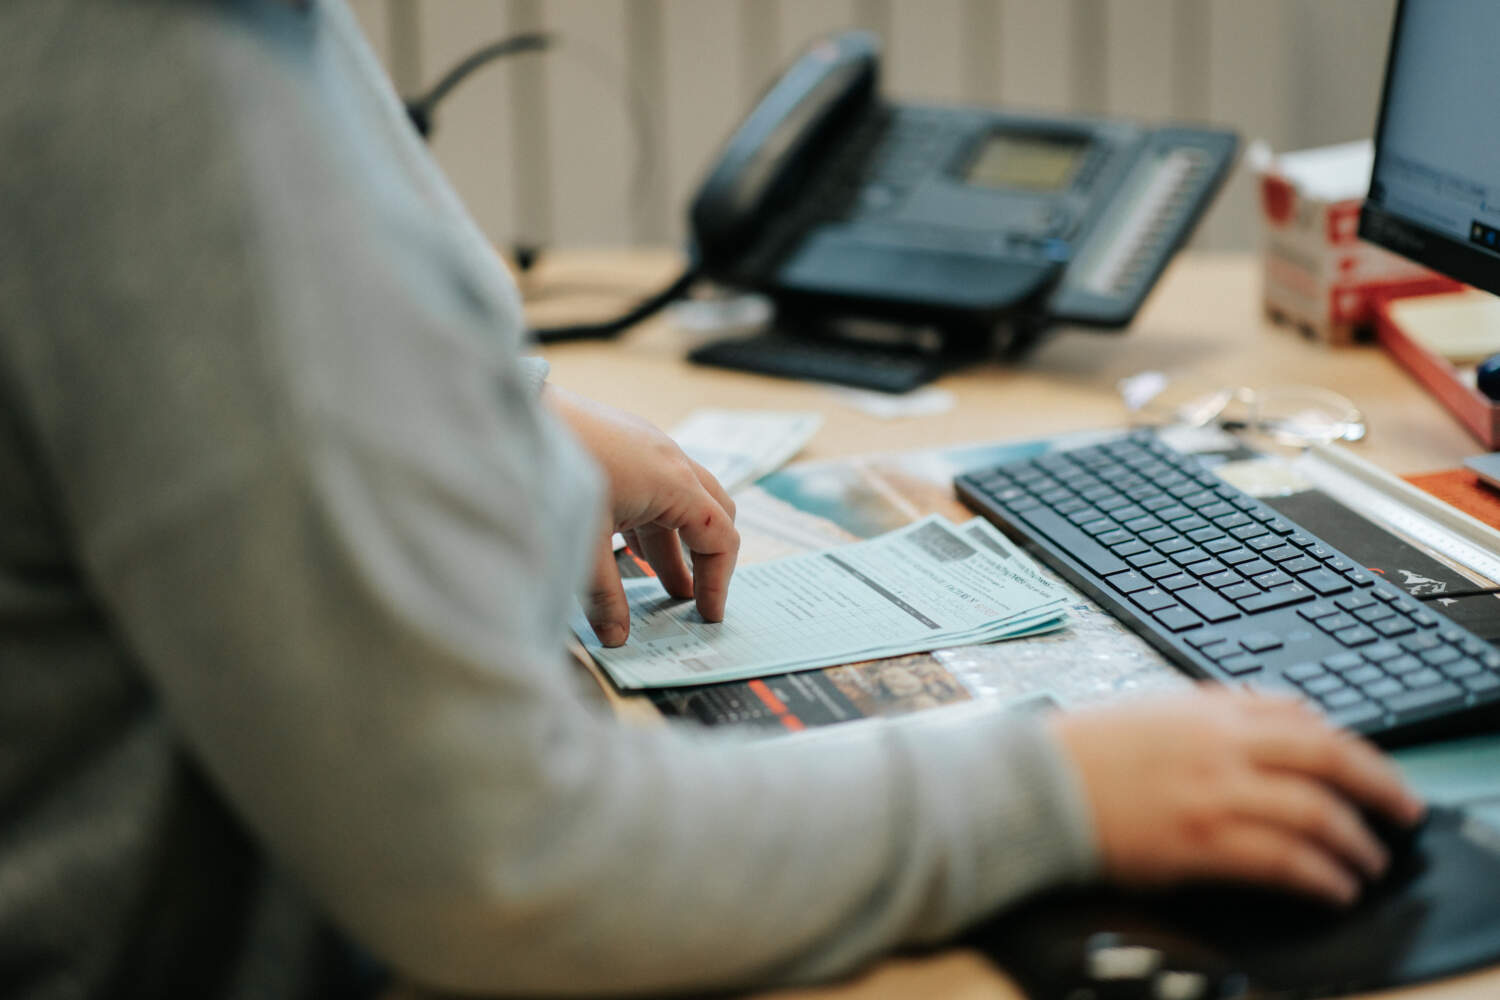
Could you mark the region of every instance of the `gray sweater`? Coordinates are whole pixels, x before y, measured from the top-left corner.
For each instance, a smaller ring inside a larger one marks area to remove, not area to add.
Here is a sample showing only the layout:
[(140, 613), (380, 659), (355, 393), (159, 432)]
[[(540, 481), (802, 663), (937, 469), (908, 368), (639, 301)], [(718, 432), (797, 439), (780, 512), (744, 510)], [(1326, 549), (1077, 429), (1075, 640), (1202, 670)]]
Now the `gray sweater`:
[(600, 712), (563, 656), (564, 622), (585, 568), (600, 493), (598, 474), (575, 441), (541, 409), (518, 352), (522, 322), (514, 289), (412, 132), (348, 11), (336, 3), (13, 0), (0, 7), (0, 780), (0, 980), (8, 997), (333, 995), (341, 979), (340, 942), (353, 940), (407, 977), (453, 990), (587, 994), (797, 981), (836, 974), (891, 946), (937, 939), (1030, 890), (1090, 875), (1096, 852), (1076, 779), (1042, 729), (982, 710), (757, 743), (621, 727)]

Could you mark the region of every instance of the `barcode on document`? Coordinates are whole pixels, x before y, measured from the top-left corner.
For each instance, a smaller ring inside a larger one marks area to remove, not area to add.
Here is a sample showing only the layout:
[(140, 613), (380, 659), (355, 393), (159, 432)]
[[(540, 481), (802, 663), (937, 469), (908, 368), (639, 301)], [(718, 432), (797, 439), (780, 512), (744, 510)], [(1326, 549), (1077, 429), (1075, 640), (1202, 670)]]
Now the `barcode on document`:
[(934, 522), (922, 526), (914, 531), (908, 536), (908, 540), (920, 548), (938, 562), (951, 562), (960, 561), (976, 554), (975, 550), (939, 523)]

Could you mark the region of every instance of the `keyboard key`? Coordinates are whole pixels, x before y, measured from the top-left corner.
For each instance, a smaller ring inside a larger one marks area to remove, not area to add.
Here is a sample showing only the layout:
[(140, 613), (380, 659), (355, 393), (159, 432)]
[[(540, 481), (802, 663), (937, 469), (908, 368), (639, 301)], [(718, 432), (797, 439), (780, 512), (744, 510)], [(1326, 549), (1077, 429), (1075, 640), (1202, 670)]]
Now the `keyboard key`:
[(1210, 645), (1204, 646), (1200, 651), (1204, 656), (1217, 662), (1234, 655), (1238, 655), (1242, 652), (1237, 642), (1230, 640), (1221, 640)]
[(1345, 728), (1356, 728), (1382, 719), (1385, 713), (1382, 708), (1368, 701), (1351, 707), (1328, 713), (1328, 719), (1330, 723)]
[(1402, 675), (1419, 670), (1424, 669), (1425, 665), (1415, 655), (1404, 654), (1395, 658), (1390, 659), (1382, 663), (1382, 668), (1388, 673), (1394, 675)]
[(1164, 563), (1167, 559), (1153, 549), (1148, 550), (1125, 557), (1125, 561), (1134, 568), (1141, 570), (1156, 564)]
[(1283, 672), (1283, 676), (1295, 682), (1303, 682), (1312, 678), (1325, 675), (1326, 671), (1320, 663), (1312, 661), (1305, 661), (1286, 668)]
[[(1348, 612), (1356, 612), (1363, 607), (1369, 607), (1377, 601), (1369, 594), (1347, 594), (1333, 602)], [(1345, 582), (1343, 587), (1352, 591), (1353, 584)], [(1328, 576), (1336, 576), (1333, 572)]]
[(1237, 602), (1260, 593), (1260, 588), (1248, 582), (1243, 582), (1218, 589), (1220, 594), (1227, 599)]
[(1330, 670), (1341, 672), (1355, 669), (1365, 662), (1359, 653), (1348, 651), (1329, 655), (1321, 661), (1323, 666)]
[(1116, 522), (1106, 518), (1097, 518), (1093, 520), (1084, 522), (1079, 526), (1081, 530), (1090, 535), (1097, 536), (1118, 530)]
[(1203, 620), (1183, 607), (1171, 607), (1155, 613), (1154, 617), (1164, 626), (1174, 632), (1178, 632), (1197, 627), (1203, 624)]
[(1450, 682), (1408, 692), (1383, 700), (1386, 707), (1393, 711), (1402, 712), (1423, 709), (1448, 708), (1460, 705), (1464, 702), (1465, 696), (1463, 689)]
[(1162, 526), (1161, 522), (1154, 517), (1147, 515), (1123, 522), (1123, 526), (1129, 530), (1138, 533), (1154, 529)]
[(1170, 522), (1193, 515), (1193, 511), (1187, 507), (1181, 504), (1177, 504), (1160, 509), (1154, 512), (1159, 519), (1165, 522)]
[(1345, 579), (1327, 569), (1316, 569), (1310, 572), (1301, 573), (1298, 578), (1304, 585), (1309, 587), (1321, 596), (1327, 596), (1344, 593), (1352, 589), (1352, 585)]
[(1383, 671), (1373, 665), (1367, 664), (1343, 674), (1345, 679), (1350, 684), (1362, 686), (1387, 678)]
[(1327, 567), (1336, 572), (1343, 573), (1355, 568), (1353, 563), (1342, 557), (1337, 557), (1326, 562)]
[(1192, 563), (1185, 567), (1188, 572), (1199, 577), (1210, 577), (1226, 571), (1226, 567), (1219, 561), (1209, 558)]
[(1365, 644), (1375, 641), (1379, 636), (1368, 626), (1361, 624), (1334, 632), (1333, 637), (1346, 646), (1356, 646)]
[(1400, 640), (1399, 644), (1402, 648), (1411, 653), (1417, 653), (1436, 648), (1440, 643), (1436, 636), (1431, 634), (1417, 634)]
[(1324, 695), (1335, 691), (1348, 689), (1339, 677), (1332, 675), (1326, 675), (1308, 680), (1302, 686), (1308, 693), (1316, 695)]
[(1253, 557), (1247, 550), (1242, 550), (1237, 541), (1220, 535), (1216, 538), (1202, 543), (1202, 548), (1211, 554), (1222, 557), (1227, 553), (1237, 551), (1246, 551), (1245, 559)]
[(1383, 636), (1387, 638), (1393, 638), (1409, 634), (1415, 631), (1415, 626), (1403, 616), (1396, 615), (1375, 621), (1372, 627)]
[(1392, 643), (1384, 642), (1363, 648), (1362, 653), (1364, 659), (1373, 662), (1380, 663), (1402, 655), (1399, 647)]
[(1304, 550), (1312, 557), (1325, 561), (1336, 558), (1336, 553), (1326, 546), (1321, 544), (1316, 544)]
[(1342, 575), (1351, 583), (1357, 587), (1368, 587), (1373, 586), (1374, 578), (1368, 573), (1361, 569), (1347, 571)]
[(1463, 678), (1462, 683), (1465, 688), (1476, 693), (1488, 693), (1500, 688), (1500, 678), (1488, 673), (1480, 674)]
[(1097, 575), (1104, 576), (1127, 570), (1128, 566), (1107, 549), (1100, 545), (1060, 515), (1044, 508), (1019, 512), (1018, 516), (1038, 532), (1052, 541), (1077, 561)]
[[(1223, 562), (1237, 567), (1241, 564), (1259, 559), (1258, 555), (1252, 551), (1242, 546), (1236, 546), (1235, 548), (1221, 552), (1214, 553)], [(1212, 551), (1209, 547), (1205, 546), (1205, 550)]]
[(1272, 536), (1260, 525), (1252, 521), (1246, 524), (1229, 529), (1229, 534), (1247, 543), (1252, 540), (1263, 537), (1271, 540), (1269, 544), (1274, 545), (1278, 541), (1277, 536)]
[(1247, 650), (1253, 653), (1262, 653), (1282, 647), (1283, 643), (1281, 638), (1267, 631), (1257, 631), (1241, 636), (1239, 640), (1242, 646)]
[(1203, 583), (1217, 591), (1223, 592), (1227, 588), (1243, 582), (1243, 578), (1236, 573), (1227, 570), (1222, 572), (1204, 576)]
[(1402, 676), (1402, 681), (1407, 687), (1415, 689), (1441, 683), (1443, 678), (1439, 672), (1430, 668), (1425, 668)]
[(1277, 569), (1269, 572), (1256, 575), (1251, 577), (1252, 582), (1258, 586), (1267, 589), (1284, 586), (1293, 582), (1291, 577)]
[(1401, 682), (1393, 678), (1384, 677), (1371, 683), (1362, 686), (1361, 689), (1368, 697), (1376, 699), (1386, 699), (1403, 693), (1407, 690)]
[(1101, 544), (1109, 546), (1112, 548), (1119, 545), (1136, 541), (1135, 537), (1130, 533), (1119, 529), (1096, 536), (1096, 540)]
[(1248, 654), (1238, 654), (1223, 659), (1218, 662), (1220, 668), (1235, 676), (1242, 676), (1260, 671), (1263, 667), (1262, 661)]
[(1200, 551), (1192, 543), (1181, 537), (1174, 536), (1156, 544), (1157, 550), (1168, 556), (1186, 550)]
[(1166, 590), (1174, 592), (1197, 584), (1197, 580), (1190, 575), (1183, 573), (1179, 573), (1157, 580), (1157, 585)]
[(1400, 618), (1399, 614), (1388, 606), (1380, 603), (1376, 603), (1368, 607), (1359, 608), (1354, 612), (1354, 616), (1368, 625), (1383, 619)]
[(1159, 583), (1166, 578), (1177, 575), (1181, 572), (1180, 568), (1169, 562), (1165, 561), (1146, 567), (1141, 572), (1146, 576)]
[(1186, 566), (1201, 562), (1209, 558), (1208, 554), (1194, 545), (1171, 553), (1168, 556), (1179, 565)]
[(1263, 551), (1263, 555), (1274, 562), (1283, 563), (1298, 559), (1307, 559), (1300, 550), (1293, 546), (1282, 544), (1283, 545)]
[(1077, 498), (1074, 498), (1052, 505), (1054, 510), (1069, 517), (1070, 520), (1074, 520), (1076, 515), (1083, 517), (1098, 516), (1098, 511), (1083, 500)]
[(1320, 564), (1314, 560), (1304, 555), (1300, 555), (1295, 558), (1281, 563), (1282, 571), (1294, 574), (1303, 574), (1320, 569)]
[(1294, 530), (1291, 524), (1279, 518), (1266, 522), (1266, 527), (1271, 531), (1279, 535), (1287, 536), (1293, 534)]
[(1451, 645), (1458, 645), (1464, 641), (1467, 636), (1464, 631), (1456, 626), (1450, 625), (1442, 628), (1437, 632), (1439, 639)]
[(1148, 589), (1135, 592), (1129, 595), (1130, 599), (1145, 610), (1153, 613), (1176, 605), (1176, 601), (1168, 594), (1156, 586)]
[(1230, 603), (1208, 589), (1201, 587), (1196, 587), (1177, 592), (1175, 597), (1207, 621), (1215, 623), (1238, 617), (1240, 612)]
[(1223, 631), (1216, 629), (1205, 629), (1186, 638), (1186, 642), (1196, 648), (1202, 648), (1226, 640), (1226, 635)]
[(1261, 558), (1256, 558), (1251, 561), (1239, 564), (1235, 566), (1236, 571), (1247, 577), (1251, 578), (1265, 573), (1277, 571), (1275, 566)]
[(1247, 539), (1244, 543), (1250, 548), (1261, 553), (1263, 557), (1271, 550), (1281, 547), (1280, 539), (1267, 533)]
[(1300, 603), (1312, 599), (1312, 592), (1297, 584), (1292, 584), (1271, 590), (1265, 593), (1247, 598), (1239, 602), (1240, 608), (1249, 613)]
[(1438, 626), (1439, 622), (1438, 618), (1431, 612), (1424, 609), (1414, 613), (1409, 616), (1412, 622), (1422, 628), (1433, 628)]
[(1346, 688), (1333, 691), (1320, 699), (1326, 708), (1336, 710), (1364, 702), (1365, 698), (1360, 692), (1350, 688)]
[(1401, 592), (1389, 583), (1381, 582), (1375, 586), (1371, 592), (1374, 597), (1383, 601), (1390, 602), (1395, 600), (1402, 596)]
[(1314, 623), (1320, 628), (1330, 633), (1361, 624), (1355, 619), (1346, 613), (1340, 612), (1333, 615), (1320, 618)]
[(1303, 533), (1297, 532), (1290, 535), (1287, 539), (1288, 542), (1301, 548), (1306, 549), (1311, 547), (1317, 543), (1314, 539)]
[(1159, 526), (1140, 533), (1140, 538), (1145, 541), (1154, 545), (1162, 543), (1170, 539), (1178, 538), (1177, 533), (1172, 529), (1165, 526)]
[(1132, 538), (1128, 541), (1117, 544), (1110, 544), (1111, 551), (1122, 558), (1148, 551), (1148, 546), (1144, 543)]
[(1440, 672), (1451, 679), (1458, 679), (1482, 673), (1483, 669), (1477, 661), (1468, 657), (1463, 657), (1456, 661), (1444, 664), (1439, 667)]
[(1298, 614), (1310, 621), (1340, 613), (1335, 606), (1327, 602), (1319, 601), (1298, 609)]
[(1463, 656), (1459, 650), (1451, 646), (1440, 646), (1434, 649), (1423, 651), (1418, 657), (1431, 666), (1438, 666), (1455, 661)]
[(1242, 513), (1229, 514), (1213, 517), (1213, 523), (1223, 530), (1228, 531), (1253, 523), (1250, 518)]

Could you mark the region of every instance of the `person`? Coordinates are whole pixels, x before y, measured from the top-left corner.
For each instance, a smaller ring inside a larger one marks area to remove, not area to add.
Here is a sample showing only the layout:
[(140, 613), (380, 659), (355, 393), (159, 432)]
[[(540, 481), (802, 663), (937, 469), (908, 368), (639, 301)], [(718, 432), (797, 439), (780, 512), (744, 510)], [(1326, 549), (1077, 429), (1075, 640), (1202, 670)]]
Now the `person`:
[(733, 502), (656, 429), (543, 383), (543, 365), (520, 360), (522, 317), (512, 285), (418, 141), (346, 8), (337, 0), (16, 0), (0, 9), (0, 379), (0, 975), (10, 996), (342, 996), (364, 989), (362, 954), (422, 985), (461, 992), (606, 994), (805, 982), (839, 974), (894, 946), (938, 940), (1027, 893), (1096, 877), (1142, 886), (1203, 877), (1255, 880), (1347, 903), (1387, 860), (1358, 810), (1413, 823), (1423, 808), (1375, 751), (1288, 701), (1216, 693), (1036, 720), (946, 711), (756, 743), (614, 724), (564, 658), (565, 620), (580, 589), (600, 636), (625, 642), (629, 622), (605, 538), (624, 529), (674, 593), (693, 595), (706, 619), (732, 614)]

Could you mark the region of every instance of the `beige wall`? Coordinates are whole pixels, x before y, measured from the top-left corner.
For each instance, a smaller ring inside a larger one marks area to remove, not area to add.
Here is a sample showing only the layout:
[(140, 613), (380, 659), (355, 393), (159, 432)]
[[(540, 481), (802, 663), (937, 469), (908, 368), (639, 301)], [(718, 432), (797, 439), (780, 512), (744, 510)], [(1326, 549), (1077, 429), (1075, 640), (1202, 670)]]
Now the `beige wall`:
[[(557, 32), (561, 41), (550, 53), (522, 56), (479, 72), (448, 98), (438, 116), (435, 153), (485, 230), (500, 244), (521, 240), (574, 246), (670, 243), (682, 237), (684, 205), (715, 150), (769, 78), (813, 35), (848, 24), (873, 28), (886, 42), (884, 89), (892, 96), (1216, 122), (1284, 150), (1366, 136), (1372, 128), (1394, 0), (351, 0), (402, 93), (414, 93), (475, 47), (511, 32), (540, 27)], [(1199, 246), (1248, 247), (1254, 236), (1252, 189), (1244, 175), (1234, 177), (1200, 231)]]

